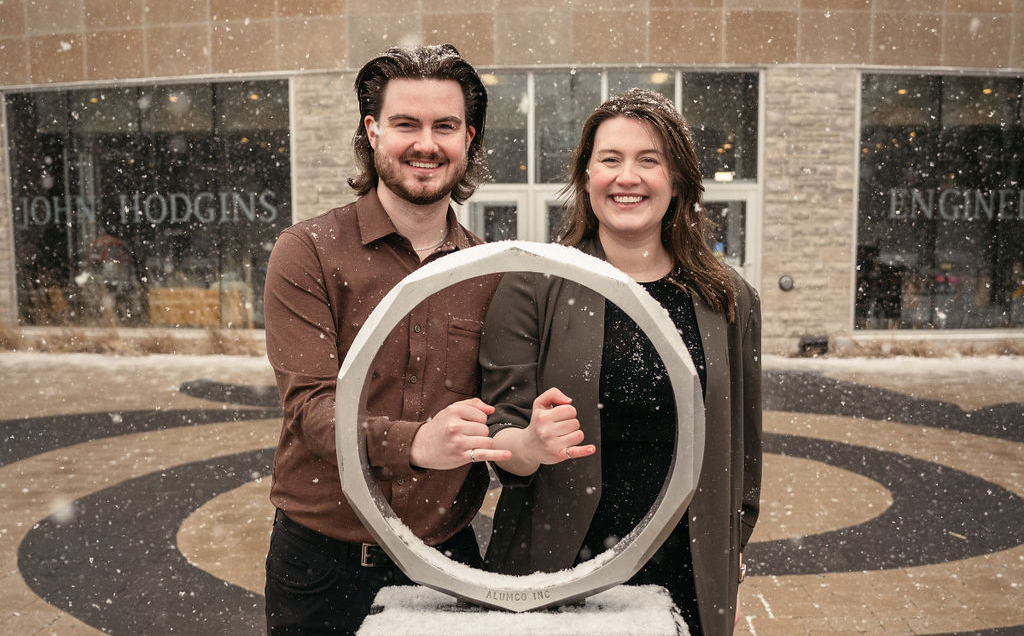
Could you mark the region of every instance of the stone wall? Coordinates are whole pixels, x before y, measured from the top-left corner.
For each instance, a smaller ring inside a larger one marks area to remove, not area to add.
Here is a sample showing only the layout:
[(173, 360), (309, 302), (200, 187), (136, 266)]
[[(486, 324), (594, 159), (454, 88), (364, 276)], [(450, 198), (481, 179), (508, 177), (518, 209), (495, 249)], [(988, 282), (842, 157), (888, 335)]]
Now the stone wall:
[(355, 199), (355, 192), (347, 185), (347, 179), (356, 172), (352, 149), (352, 137), (358, 121), (358, 109), (353, 88), (354, 74), (324, 73), (294, 76), (291, 80), (292, 102), (292, 167), (294, 220), (306, 219)]
[[(9, 167), (8, 162), (9, 152), (0, 152), (0, 330), (15, 325), (17, 320), (17, 309), (15, 291), (16, 281), (13, 236), (13, 216), (10, 205), (11, 200)], [(7, 149), (6, 106), (0, 98), (0, 147)]]
[[(765, 73), (764, 181), (762, 285), (765, 351), (769, 353), (795, 353), (801, 338), (827, 336), (834, 338), (851, 333), (854, 276), (856, 171), (858, 132), (856, 117), (858, 70), (850, 68), (804, 67), (769, 67)], [(784, 275), (792, 276), (796, 286), (787, 292), (780, 289), (779, 278)]]
[(249, 73), (336, 70), (355, 67), (390, 44), (452, 42), (476, 65), (517, 66), (543, 64), (683, 64), (704, 65), (851, 64), (977, 68), (1024, 68), (1024, 48), (1021, 44), (1023, 6), (1019, 0), (828, 0), (684, 0), (637, 2), (602, 0), (464, 0), (455, 4), (419, 0), (218, 0), (103, 2), (96, 0), (5, 0), (0, 3), (0, 86)]

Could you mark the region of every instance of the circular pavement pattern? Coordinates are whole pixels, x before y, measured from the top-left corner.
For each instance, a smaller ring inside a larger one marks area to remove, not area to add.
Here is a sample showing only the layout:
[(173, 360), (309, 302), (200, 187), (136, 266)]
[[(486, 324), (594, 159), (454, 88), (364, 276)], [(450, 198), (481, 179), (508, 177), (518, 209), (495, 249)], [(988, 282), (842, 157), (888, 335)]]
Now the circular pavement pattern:
[[(263, 632), (262, 596), (192, 564), (178, 550), (175, 536), (186, 518), (212, 499), (269, 475), (274, 449), (267, 447), (221, 455), (214, 446), (206, 448), (206, 458), (149, 472), (100, 488), (60, 505), (59, 509), (30, 528), (17, 546), (17, 568), (32, 592), (53, 606), (106, 633), (127, 635), (169, 633), (243, 635)], [(749, 545), (745, 556), (756, 578), (900, 570), (986, 557), (1024, 545), (1024, 498), (1003, 486), (960, 469), (901, 452), (809, 435), (765, 432), (766, 454), (816, 462), (861, 476), (889, 494), (892, 502), (855, 525), (758, 542)], [(273, 390), (198, 380), (179, 385), (180, 393), (219, 404), (204, 408), (60, 415), (0, 421), (5, 443), (0, 469), (50, 453), (110, 438), (280, 417)], [(828, 378), (818, 373), (796, 370), (765, 372), (766, 411), (872, 420), (962, 433), (1019, 445), (1024, 435), (1024, 406), (1020, 402), (990, 406), (966, 412), (954, 405)], [(1007, 625), (957, 634), (1005, 636), (1024, 632), (1024, 625)]]

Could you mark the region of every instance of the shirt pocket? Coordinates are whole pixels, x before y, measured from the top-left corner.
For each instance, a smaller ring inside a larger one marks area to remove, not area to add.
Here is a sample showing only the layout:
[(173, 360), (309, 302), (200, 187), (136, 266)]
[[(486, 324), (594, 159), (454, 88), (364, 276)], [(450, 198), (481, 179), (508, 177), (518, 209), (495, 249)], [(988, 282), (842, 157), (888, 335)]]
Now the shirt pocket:
[(466, 396), (479, 396), (480, 376), (478, 357), (482, 327), (482, 322), (470, 319), (449, 317), (445, 353), (445, 387), (454, 392)]

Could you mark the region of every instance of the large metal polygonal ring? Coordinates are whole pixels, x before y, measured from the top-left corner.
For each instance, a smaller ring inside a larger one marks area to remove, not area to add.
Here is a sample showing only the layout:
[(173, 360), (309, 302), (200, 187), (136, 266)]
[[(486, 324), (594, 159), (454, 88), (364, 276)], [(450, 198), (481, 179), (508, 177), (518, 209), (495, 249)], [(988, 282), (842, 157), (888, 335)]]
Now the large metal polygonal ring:
[[(565, 246), (507, 240), (458, 251), (430, 263), (407, 276), (384, 297), (360, 330), (342, 364), (338, 378), (336, 402), (336, 447), (342, 490), (369, 533), (414, 582), (486, 607), (516, 611), (527, 611), (581, 599), (627, 581), (654, 554), (678, 522), (693, 496), (702, 464), (705, 432), (703, 403), (699, 379), (684, 343), (666, 311), (640, 286), (611, 264)], [(381, 345), (390, 332), (412, 309), (435, 292), (474, 277), (512, 271), (535, 272), (570, 279), (603, 295), (627, 313), (648, 337), (662, 359), (673, 388), (677, 414), (676, 442), (669, 475), (652, 509), (636, 528), (613, 548), (567, 571), (513, 576), (480, 571), (448, 559), (437, 550), (425, 545), (399, 520), (383, 496), (368, 467), (364, 424), (366, 399), (372, 369)]]

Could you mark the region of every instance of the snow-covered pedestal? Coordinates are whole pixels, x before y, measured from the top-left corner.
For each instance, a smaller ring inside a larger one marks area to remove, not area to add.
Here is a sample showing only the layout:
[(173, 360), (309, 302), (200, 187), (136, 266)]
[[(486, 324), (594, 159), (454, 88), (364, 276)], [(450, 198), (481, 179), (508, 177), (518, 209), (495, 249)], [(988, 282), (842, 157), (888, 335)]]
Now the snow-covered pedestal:
[(551, 609), (517, 613), (463, 606), (449, 595), (421, 586), (394, 586), (383, 588), (377, 595), (371, 612), (357, 632), (357, 636), (689, 636), (689, 631), (676, 610), (667, 592), (662, 587), (620, 585), (589, 597), (579, 603)]

